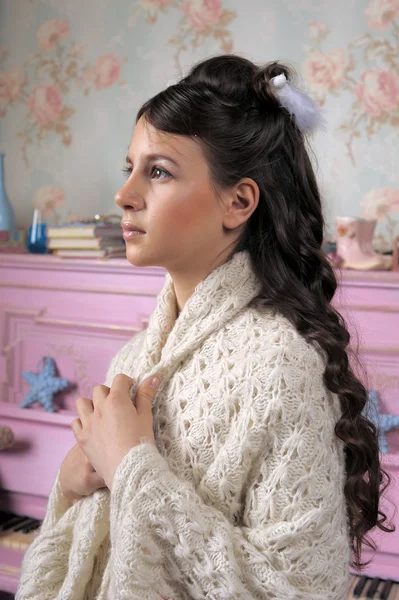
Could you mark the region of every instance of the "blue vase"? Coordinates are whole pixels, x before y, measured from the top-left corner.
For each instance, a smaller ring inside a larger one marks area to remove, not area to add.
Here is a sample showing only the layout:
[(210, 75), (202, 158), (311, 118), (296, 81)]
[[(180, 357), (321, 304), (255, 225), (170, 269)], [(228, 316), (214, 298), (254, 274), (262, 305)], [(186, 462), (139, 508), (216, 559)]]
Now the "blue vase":
[(29, 252), (34, 253), (42, 254), (47, 252), (47, 231), (46, 223), (42, 221), (41, 213), (40, 209), (35, 209), (34, 212), (32, 223), (28, 231), (26, 243)]
[(4, 154), (0, 154), (0, 231), (5, 231), (12, 232), (16, 227), (16, 223), (14, 211), (12, 206), (7, 196), (5, 188), (4, 173)]

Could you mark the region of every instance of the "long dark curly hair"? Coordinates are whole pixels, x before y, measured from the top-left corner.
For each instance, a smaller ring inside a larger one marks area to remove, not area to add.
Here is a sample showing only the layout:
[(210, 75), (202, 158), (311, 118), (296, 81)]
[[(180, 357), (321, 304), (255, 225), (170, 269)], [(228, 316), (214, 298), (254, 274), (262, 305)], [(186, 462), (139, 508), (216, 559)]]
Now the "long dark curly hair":
[(307, 340), (321, 348), (326, 357), (324, 381), (327, 388), (339, 396), (343, 414), (335, 426), (335, 434), (344, 442), (346, 474), (345, 490), (351, 547), (354, 555), (351, 565), (360, 570), (369, 563), (361, 563), (362, 543), (376, 551), (376, 545), (365, 536), (368, 531), (376, 527), (386, 532), (395, 531), (384, 524), (388, 517), (379, 509), (380, 497), (390, 482), (389, 475), (381, 468), (376, 426), (361, 414), (368, 399), (366, 388), (352, 371), (348, 357), (350, 337), (343, 318), (331, 305), (337, 286), (336, 276), (322, 249), (324, 226), (320, 194), (307, 148), (307, 140), (273, 93), (269, 79), (283, 72), (290, 82), (296, 77), (294, 69), (276, 60), (260, 67), (243, 57), (235, 55), (219, 55), (197, 64), (180, 82), (170, 86), (146, 102), (138, 112), (137, 121), (143, 116), (156, 129), (173, 134), (197, 137), (208, 161), (212, 180), (217, 189), (226, 189), (246, 177), (252, 178), (259, 186), (260, 196), (258, 206), (246, 223), (231, 253), (247, 249), (250, 254), (253, 268), (262, 284), (261, 291), (252, 304), (259, 307), (273, 307), (283, 314)]

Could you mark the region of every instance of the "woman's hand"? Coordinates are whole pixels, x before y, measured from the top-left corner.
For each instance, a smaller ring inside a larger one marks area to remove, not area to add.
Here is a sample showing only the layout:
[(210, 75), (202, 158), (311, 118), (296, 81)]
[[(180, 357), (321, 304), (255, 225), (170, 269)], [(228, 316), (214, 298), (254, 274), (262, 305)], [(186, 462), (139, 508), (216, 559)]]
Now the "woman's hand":
[(72, 430), (81, 449), (99, 476), (103, 478), (107, 487), (111, 489), (115, 472), (121, 461), (131, 448), (138, 445), (144, 441), (154, 443), (152, 408), (152, 402), (159, 384), (154, 387), (150, 387), (154, 377), (145, 380), (137, 391), (134, 403), (131, 398), (129, 392), (133, 380), (126, 375), (120, 374), (114, 378), (111, 388), (101, 385), (94, 386), (93, 395), (93, 401), (81, 397), (76, 400), (76, 407), (79, 417), (71, 423)]
[(75, 444), (65, 457), (60, 468), (60, 477), (59, 479), (62, 492), (65, 497), (71, 500), (78, 500), (85, 496), (91, 495), (95, 491), (106, 486), (104, 481), (95, 471), (86, 456), (81, 449), (78, 444)]

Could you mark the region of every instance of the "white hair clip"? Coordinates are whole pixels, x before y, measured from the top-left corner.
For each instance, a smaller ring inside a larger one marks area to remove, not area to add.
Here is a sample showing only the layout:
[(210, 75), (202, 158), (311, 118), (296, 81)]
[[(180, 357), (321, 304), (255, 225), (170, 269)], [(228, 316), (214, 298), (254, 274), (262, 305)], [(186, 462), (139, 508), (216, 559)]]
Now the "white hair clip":
[(281, 104), (289, 113), (295, 117), (295, 122), (299, 130), (303, 133), (309, 133), (313, 132), (317, 129), (325, 129), (325, 122), (319, 108), (311, 97), (304, 93), (288, 82), (284, 73), (271, 78), (270, 82), (275, 89), (276, 94)]

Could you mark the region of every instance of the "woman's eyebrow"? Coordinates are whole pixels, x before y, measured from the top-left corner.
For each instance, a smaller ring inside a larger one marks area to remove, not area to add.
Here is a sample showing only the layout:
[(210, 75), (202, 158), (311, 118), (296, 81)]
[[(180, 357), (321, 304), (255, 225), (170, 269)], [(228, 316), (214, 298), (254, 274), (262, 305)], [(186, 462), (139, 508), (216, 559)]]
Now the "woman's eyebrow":
[[(143, 159), (148, 162), (160, 160), (165, 160), (173, 164), (177, 167), (179, 167), (179, 164), (173, 159), (172, 158), (165, 155), (157, 154), (148, 154), (143, 156)], [(125, 159), (127, 164), (133, 164), (133, 162), (129, 156), (128, 154)]]

